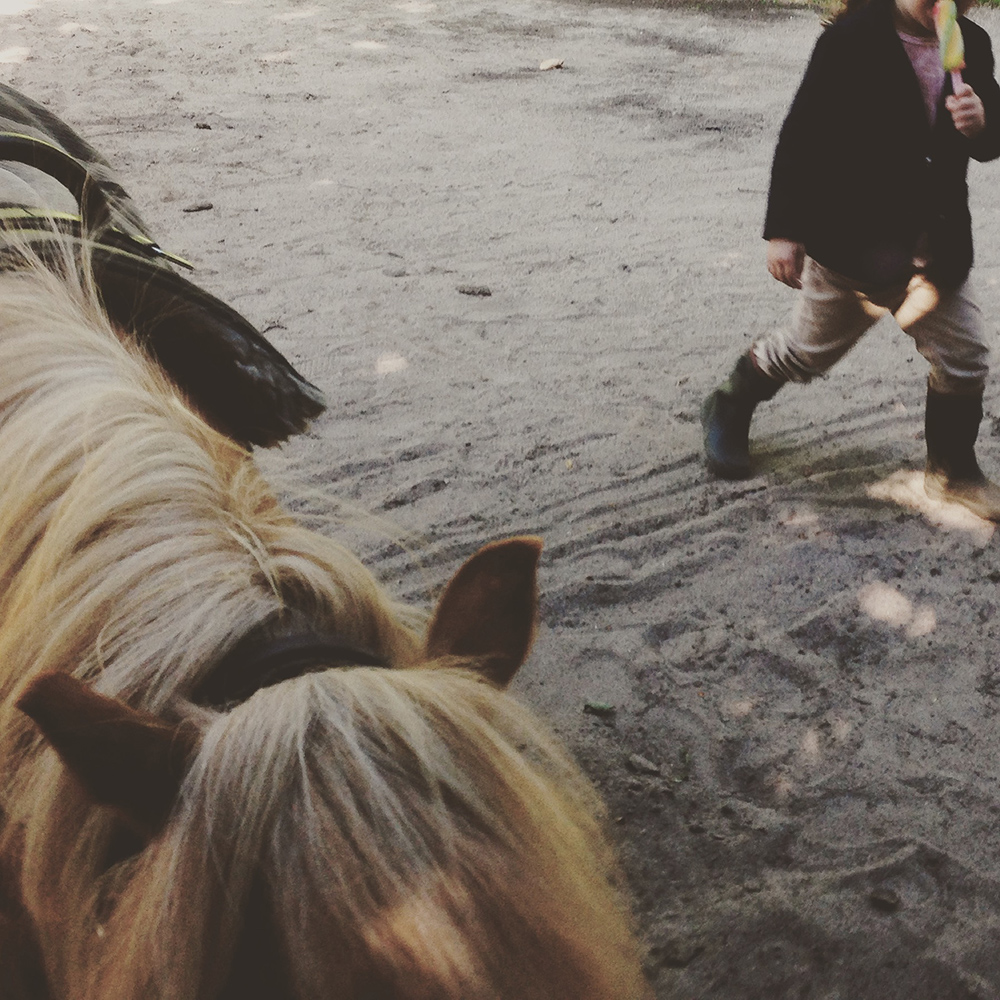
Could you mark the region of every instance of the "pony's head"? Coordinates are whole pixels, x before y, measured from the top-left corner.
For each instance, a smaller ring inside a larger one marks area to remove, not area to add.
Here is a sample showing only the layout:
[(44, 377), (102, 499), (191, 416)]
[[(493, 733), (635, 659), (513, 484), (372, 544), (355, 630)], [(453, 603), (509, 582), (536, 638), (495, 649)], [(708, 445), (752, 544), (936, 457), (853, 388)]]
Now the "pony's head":
[[(62, 274), (37, 266), (0, 274), (0, 466), (5, 474), (0, 520), (0, 986), (5, 1000), (231, 1000), (249, 995), (278, 1000), (624, 1000), (647, 994), (596, 795), (544, 728), (504, 690), (528, 653), (535, 626), (538, 541), (524, 538), (489, 546), (471, 559), (446, 588), (427, 629), (387, 597), (360, 560), (284, 511), (248, 452), (206, 424), (130, 337), (113, 327), (73, 265)], [(279, 633), (297, 620), (314, 630), (330, 661), (310, 650), (303, 671), (287, 669), (304, 648)]]
[[(443, 592), (417, 656), (404, 663), (315, 669), (274, 681), (240, 675), (240, 688), (255, 691), (243, 700), (212, 708), (181, 700), (161, 716), (105, 696), (63, 672), (45, 673), (28, 683), (18, 701), (54, 749), (47, 766), (64, 770), (65, 794), (52, 801), (44, 835), (64, 840), (65, 856), (44, 852), (54, 870), (26, 880), (49, 888), (26, 902), (53, 995), (68, 1000), (223, 1000), (250, 995), (289, 1000), (334, 996), (350, 1000), (623, 1000), (647, 995), (610, 851), (602, 835), (599, 803), (585, 780), (534, 717), (503, 692), (531, 649), (537, 612), (536, 573), (540, 542), (522, 538), (487, 546), (465, 563)], [(247, 657), (251, 675), (262, 660)]]

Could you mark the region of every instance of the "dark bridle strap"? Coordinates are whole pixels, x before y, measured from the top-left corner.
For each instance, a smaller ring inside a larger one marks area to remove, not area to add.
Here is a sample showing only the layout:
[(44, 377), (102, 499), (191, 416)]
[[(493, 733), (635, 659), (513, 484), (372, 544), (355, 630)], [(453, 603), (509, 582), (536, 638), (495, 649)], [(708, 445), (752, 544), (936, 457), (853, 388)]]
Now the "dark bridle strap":
[(199, 704), (217, 708), (244, 702), (257, 691), (309, 673), (334, 668), (361, 666), (385, 668), (390, 666), (382, 657), (339, 636), (298, 628), (284, 628), (270, 620), (239, 641), (216, 665), (210, 674), (194, 692), (192, 700)]

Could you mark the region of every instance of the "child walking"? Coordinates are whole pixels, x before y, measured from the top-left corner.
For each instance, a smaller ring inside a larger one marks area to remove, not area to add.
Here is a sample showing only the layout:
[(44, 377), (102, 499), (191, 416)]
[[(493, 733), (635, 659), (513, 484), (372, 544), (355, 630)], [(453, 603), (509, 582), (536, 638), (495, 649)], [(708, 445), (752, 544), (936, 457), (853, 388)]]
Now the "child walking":
[(958, 0), (966, 66), (955, 86), (943, 69), (934, 30), (933, 0), (849, 0), (846, 10), (820, 36), (779, 137), (773, 164), (765, 227), (768, 270), (775, 279), (801, 291), (789, 327), (757, 340), (737, 362), (728, 380), (706, 399), (702, 412), (708, 467), (714, 474), (735, 480), (750, 475), (749, 430), (753, 410), (789, 381), (805, 383), (830, 369), (885, 312), (891, 312), (930, 364), (926, 409), (926, 490), (932, 497), (960, 502), (981, 517), (1000, 521), (1000, 487), (986, 479), (974, 457), (989, 358), (983, 321), (968, 280), (973, 254), (966, 176), (969, 157), (983, 162), (1000, 156), (1000, 99), (989, 35), (963, 16), (972, 0)]

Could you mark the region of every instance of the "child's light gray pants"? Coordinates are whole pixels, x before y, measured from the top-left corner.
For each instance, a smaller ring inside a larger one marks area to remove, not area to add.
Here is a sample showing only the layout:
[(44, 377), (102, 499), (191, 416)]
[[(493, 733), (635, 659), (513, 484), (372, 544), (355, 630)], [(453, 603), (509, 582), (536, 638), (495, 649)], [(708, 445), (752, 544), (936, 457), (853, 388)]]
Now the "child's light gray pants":
[(803, 269), (802, 286), (790, 325), (755, 342), (751, 350), (760, 369), (775, 379), (805, 383), (825, 372), (848, 351), (873, 324), (891, 312), (903, 330), (914, 339), (917, 349), (930, 363), (929, 385), (939, 393), (980, 394), (985, 386), (989, 354), (981, 312), (973, 297), (968, 280), (956, 290), (941, 293), (921, 274), (916, 274), (910, 281), (875, 289), (863, 287), (807, 257)]

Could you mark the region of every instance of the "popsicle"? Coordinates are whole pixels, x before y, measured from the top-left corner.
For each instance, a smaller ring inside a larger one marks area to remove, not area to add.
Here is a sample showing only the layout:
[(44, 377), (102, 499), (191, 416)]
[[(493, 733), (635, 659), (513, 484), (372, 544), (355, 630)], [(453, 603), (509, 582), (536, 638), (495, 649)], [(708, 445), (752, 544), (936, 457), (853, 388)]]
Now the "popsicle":
[(962, 81), (961, 71), (965, 66), (963, 37), (957, 23), (957, 10), (955, 0), (937, 0), (933, 8), (934, 21), (939, 43), (940, 56), (944, 70), (951, 74), (953, 93), (957, 90)]

